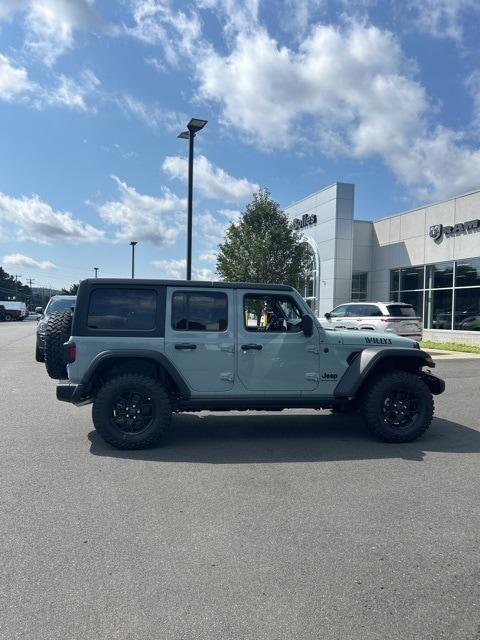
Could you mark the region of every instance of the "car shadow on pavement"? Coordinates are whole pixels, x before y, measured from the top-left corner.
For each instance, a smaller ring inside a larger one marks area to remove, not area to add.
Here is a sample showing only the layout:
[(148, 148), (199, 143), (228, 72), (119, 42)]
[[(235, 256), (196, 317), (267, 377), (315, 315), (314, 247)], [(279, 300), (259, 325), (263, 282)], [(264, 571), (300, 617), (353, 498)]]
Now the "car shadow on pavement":
[(457, 453), (480, 452), (480, 431), (442, 418), (434, 418), (431, 427), (421, 439), (411, 443), (395, 444), (380, 442), (370, 435), (358, 416), (283, 414), (276, 413), (235, 415), (221, 414), (181, 414), (173, 418), (171, 432), (163, 445), (155, 448), (136, 451), (124, 451), (116, 449), (105, 443), (94, 430), (88, 436), (91, 442), (90, 453), (99, 456), (165, 462), (175, 462), (215, 464), (272, 463), (401, 458), (407, 460), (422, 461), (428, 452)]

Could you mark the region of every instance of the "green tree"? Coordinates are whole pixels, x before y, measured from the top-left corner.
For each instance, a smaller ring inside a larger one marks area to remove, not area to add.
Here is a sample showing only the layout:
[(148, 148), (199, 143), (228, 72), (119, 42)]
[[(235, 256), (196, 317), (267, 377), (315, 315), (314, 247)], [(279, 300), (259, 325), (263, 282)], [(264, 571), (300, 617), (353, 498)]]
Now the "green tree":
[(219, 245), (217, 260), (217, 271), (221, 279), (227, 281), (254, 282), (274, 284), (288, 284), (296, 287), (308, 268), (310, 261), (307, 245), (302, 239), (302, 234), (296, 231), (286, 215), (272, 199), (267, 189), (263, 189), (253, 195), (252, 203), (248, 204), (240, 220), (231, 224), (227, 230), (225, 242)]
[(60, 293), (64, 295), (77, 295), (79, 286), (79, 284), (72, 284), (69, 289), (63, 287)]

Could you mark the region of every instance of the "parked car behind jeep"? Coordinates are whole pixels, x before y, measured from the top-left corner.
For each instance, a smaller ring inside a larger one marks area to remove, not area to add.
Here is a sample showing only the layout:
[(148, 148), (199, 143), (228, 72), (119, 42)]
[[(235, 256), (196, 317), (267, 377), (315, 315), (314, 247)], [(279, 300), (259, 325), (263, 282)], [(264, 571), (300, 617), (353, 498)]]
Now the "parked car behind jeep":
[(66, 310), (73, 309), (76, 300), (76, 296), (60, 295), (51, 296), (44, 313), (40, 306), (36, 308), (36, 312), (39, 314), (36, 332), (36, 339), (35, 358), (37, 362), (45, 362), (45, 337), (47, 324), (50, 316), (56, 312)]
[(318, 318), (325, 329), (354, 329), (378, 331), (395, 334), (411, 338), (418, 341), (422, 339), (423, 331), (423, 324), (421, 318), (410, 304), (398, 302), (352, 302), (337, 306), (332, 311), (325, 314), (324, 318)]

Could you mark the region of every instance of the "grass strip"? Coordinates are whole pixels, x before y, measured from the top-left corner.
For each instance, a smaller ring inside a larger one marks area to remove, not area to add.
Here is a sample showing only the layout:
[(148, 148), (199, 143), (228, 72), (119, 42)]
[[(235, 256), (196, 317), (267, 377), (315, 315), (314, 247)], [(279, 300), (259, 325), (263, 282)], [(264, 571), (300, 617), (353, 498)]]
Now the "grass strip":
[(480, 345), (473, 345), (448, 342), (420, 341), (421, 348), (426, 350), (431, 349), (472, 353), (476, 353), (480, 354)]

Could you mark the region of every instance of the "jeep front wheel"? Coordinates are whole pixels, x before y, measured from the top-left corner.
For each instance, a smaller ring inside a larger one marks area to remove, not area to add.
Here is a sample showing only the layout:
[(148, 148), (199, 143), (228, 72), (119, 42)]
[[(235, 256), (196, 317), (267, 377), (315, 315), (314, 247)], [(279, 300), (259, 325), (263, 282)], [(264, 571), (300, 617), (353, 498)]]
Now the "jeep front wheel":
[(119, 449), (142, 449), (157, 445), (170, 425), (172, 414), (172, 409), (169, 395), (162, 385), (156, 380), (144, 375), (132, 373), (121, 375), (110, 380), (101, 387), (95, 398), (92, 411), (93, 422), (96, 430), (106, 442)]
[(384, 376), (375, 380), (363, 397), (361, 404), (361, 411), (367, 426), (374, 435), (386, 442), (410, 442), (420, 437), (429, 428), (433, 415), (434, 404), (432, 394), (426, 385), (417, 375), (406, 372), (396, 372)]

